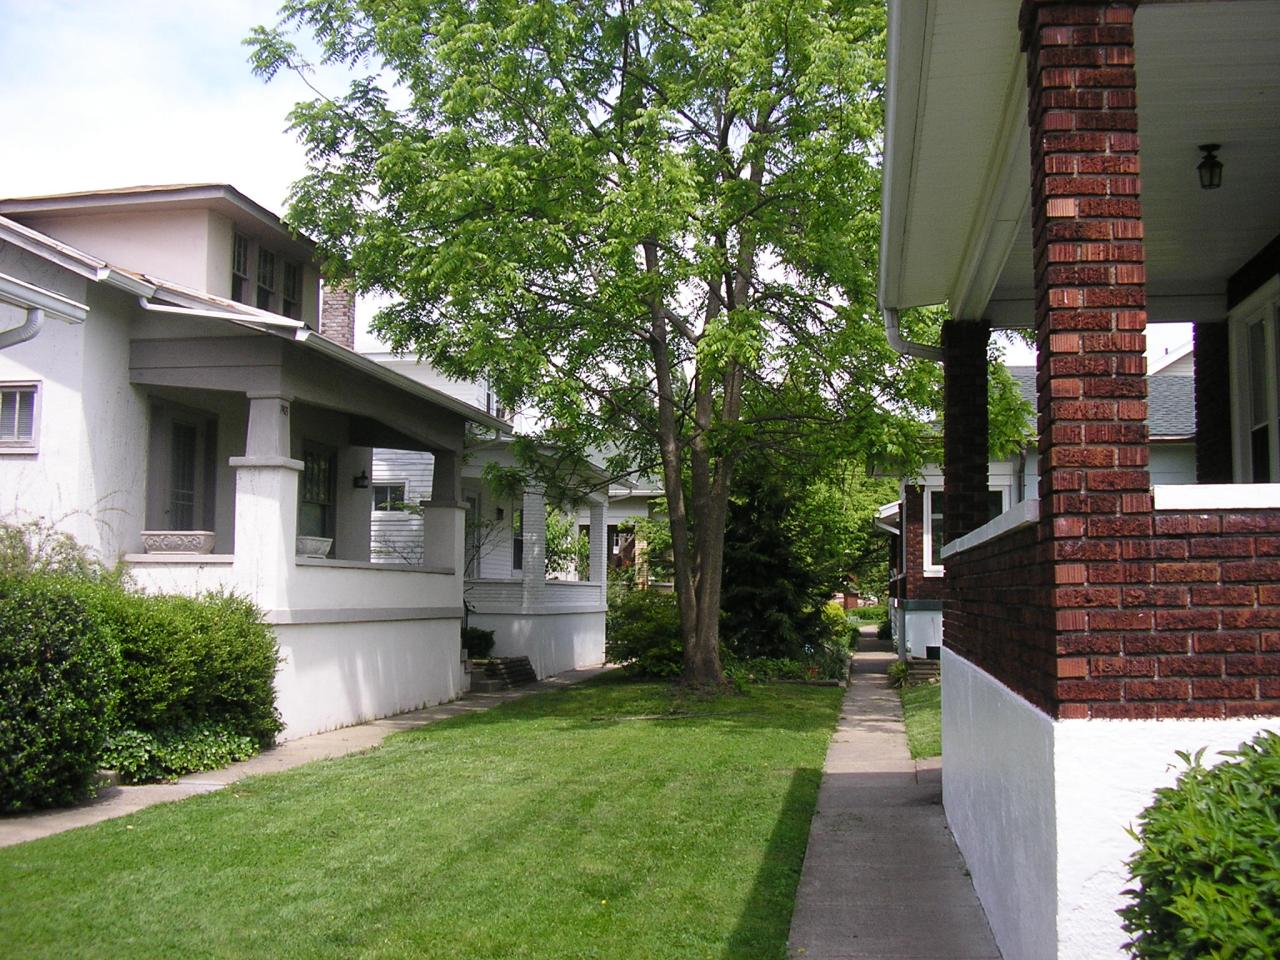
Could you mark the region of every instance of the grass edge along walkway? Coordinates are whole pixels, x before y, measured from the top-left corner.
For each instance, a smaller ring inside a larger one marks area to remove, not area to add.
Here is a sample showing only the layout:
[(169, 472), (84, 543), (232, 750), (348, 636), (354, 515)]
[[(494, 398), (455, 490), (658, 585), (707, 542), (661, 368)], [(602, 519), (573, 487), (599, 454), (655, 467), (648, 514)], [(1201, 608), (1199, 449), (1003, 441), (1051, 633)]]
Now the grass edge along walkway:
[(610, 676), (392, 737), (378, 751), (241, 781), (230, 789), (0, 851), (0, 940), (23, 956), (164, 956), (628, 958), (782, 958), (822, 763), (841, 699), (839, 689), (784, 685), (749, 688), (745, 695), (699, 700), (660, 684), (634, 684)]
[(903, 687), (899, 690), (908, 742), (912, 758), (917, 760), (940, 757), (942, 752), (941, 727), (941, 683), (924, 683), (916, 685)]

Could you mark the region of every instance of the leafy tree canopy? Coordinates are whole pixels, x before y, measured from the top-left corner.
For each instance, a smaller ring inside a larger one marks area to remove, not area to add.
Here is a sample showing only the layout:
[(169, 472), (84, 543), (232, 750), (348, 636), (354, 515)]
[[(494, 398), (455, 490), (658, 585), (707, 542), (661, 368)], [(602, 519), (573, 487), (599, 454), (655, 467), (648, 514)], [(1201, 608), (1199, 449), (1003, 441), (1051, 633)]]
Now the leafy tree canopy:
[(364, 0), (289, 0), (276, 26), (250, 37), (255, 71), (269, 79), (283, 68), (309, 73), (295, 38), (306, 35), (318, 43), (323, 63), (353, 71), (347, 89), (298, 104), (290, 117), (308, 152), (308, 172), (294, 188), (289, 221), (318, 240), (331, 274), (398, 298), (374, 323), (394, 349), (417, 354), (456, 378), (487, 377), (507, 407), (535, 406), (548, 423), (544, 438), (572, 450), (609, 449), (616, 472), (639, 469), (661, 476), (668, 503), (687, 680), (719, 681), (717, 636), (725, 519), (732, 476), (744, 453), (804, 448), (820, 456), (916, 458), (938, 378), (933, 366), (897, 357), (885, 342), (874, 297), (879, 237), (879, 151), (883, 126), (884, 10), (879, 0)]

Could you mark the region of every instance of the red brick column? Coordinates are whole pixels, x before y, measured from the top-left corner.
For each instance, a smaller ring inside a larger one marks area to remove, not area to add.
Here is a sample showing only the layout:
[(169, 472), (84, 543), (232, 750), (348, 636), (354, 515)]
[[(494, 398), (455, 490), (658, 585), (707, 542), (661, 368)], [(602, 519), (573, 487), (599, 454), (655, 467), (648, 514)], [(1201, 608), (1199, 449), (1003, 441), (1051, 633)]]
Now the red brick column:
[(968, 533), (987, 522), (988, 456), (989, 440), (987, 366), (988, 329), (985, 322), (947, 322), (942, 329), (942, 347), (944, 359), (944, 540), (949, 542)]
[(1041, 530), (1056, 628), (1056, 697), (1059, 717), (1127, 716), (1127, 681), (1109, 671), (1100, 655), (1124, 653), (1131, 640), (1136, 651), (1153, 626), (1150, 607), (1152, 508), (1149, 479), (1145, 363), (1145, 310), (1143, 230), (1139, 200), (1139, 164), (1132, 20), (1136, 2), (1024, 0), (1021, 15), (1024, 48), (1028, 55), (1037, 339)]

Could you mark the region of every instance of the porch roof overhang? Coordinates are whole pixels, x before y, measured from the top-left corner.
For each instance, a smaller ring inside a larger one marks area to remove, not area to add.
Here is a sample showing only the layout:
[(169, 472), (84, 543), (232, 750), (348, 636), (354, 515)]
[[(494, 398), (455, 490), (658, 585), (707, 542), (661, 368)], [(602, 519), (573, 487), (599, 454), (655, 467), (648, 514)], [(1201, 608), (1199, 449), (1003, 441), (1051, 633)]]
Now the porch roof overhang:
[(878, 508), (873, 518), (873, 527), (878, 531), (895, 536), (900, 534), (899, 520), (902, 501), (898, 500), (885, 504)]
[[(1018, 32), (1019, 0), (889, 0), (887, 124), (883, 176), (880, 295), (882, 306), (895, 309), (946, 302), (959, 320), (987, 319), (995, 328), (1031, 325), (1034, 314), (1025, 61)], [(1153, 2), (1138, 7), (1135, 27), (1149, 318), (1153, 320), (1218, 320), (1226, 313), (1227, 280), (1280, 230), (1280, 193), (1273, 181), (1280, 162), (1280, 75), (1273, 55), (1280, 41), (1280, 5), (1266, 0)], [(1199, 143), (1219, 142), (1225, 170), (1222, 189), (1201, 191), (1196, 177)]]

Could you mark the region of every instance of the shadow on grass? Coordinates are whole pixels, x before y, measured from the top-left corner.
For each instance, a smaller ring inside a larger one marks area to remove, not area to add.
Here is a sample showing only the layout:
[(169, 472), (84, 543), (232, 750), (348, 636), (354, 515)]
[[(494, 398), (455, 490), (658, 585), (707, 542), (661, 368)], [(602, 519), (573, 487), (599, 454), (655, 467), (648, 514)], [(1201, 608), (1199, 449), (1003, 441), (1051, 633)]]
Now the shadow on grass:
[(545, 691), (434, 723), (422, 729), (399, 735), (411, 737), (460, 723), (479, 727), (528, 722), (543, 719), (554, 722), (560, 730), (599, 730), (625, 723), (712, 724), (723, 729), (757, 733), (763, 729), (804, 732), (832, 729), (831, 700), (844, 694), (840, 688), (783, 684), (752, 684), (740, 693), (729, 692), (718, 696), (692, 693), (676, 683), (631, 678), (614, 671), (562, 689)]
[(722, 954), (724, 960), (783, 960), (786, 956), (788, 935), (822, 773), (819, 769), (801, 768), (794, 772), (749, 897)]

